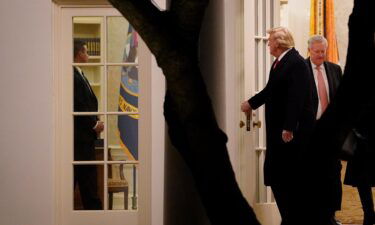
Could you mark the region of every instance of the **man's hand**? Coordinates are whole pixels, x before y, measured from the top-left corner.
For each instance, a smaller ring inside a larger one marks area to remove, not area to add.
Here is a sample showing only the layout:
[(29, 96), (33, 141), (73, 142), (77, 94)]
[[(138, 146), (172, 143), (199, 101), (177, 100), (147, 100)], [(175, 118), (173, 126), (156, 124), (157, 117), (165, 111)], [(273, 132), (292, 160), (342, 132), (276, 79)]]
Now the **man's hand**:
[(283, 130), (282, 133), (282, 140), (286, 143), (290, 142), (293, 138), (293, 132), (285, 130)]
[(104, 129), (104, 122), (100, 121), (97, 121), (97, 123), (93, 129), (95, 130), (97, 134), (101, 133)]
[(247, 115), (251, 115), (252, 109), (249, 103), (247, 102), (249, 101), (244, 101), (241, 105), (241, 111), (245, 113)]

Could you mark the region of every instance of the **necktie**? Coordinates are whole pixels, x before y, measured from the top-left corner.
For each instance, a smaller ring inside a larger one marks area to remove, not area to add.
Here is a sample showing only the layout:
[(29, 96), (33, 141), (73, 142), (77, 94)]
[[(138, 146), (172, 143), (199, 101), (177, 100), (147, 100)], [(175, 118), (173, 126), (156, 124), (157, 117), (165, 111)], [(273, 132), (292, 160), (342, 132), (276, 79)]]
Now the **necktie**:
[(318, 89), (318, 93), (320, 101), (321, 107), (321, 109), (322, 115), (326, 109), (328, 105), (328, 97), (326, 87), (323, 76), (320, 65), (315, 68), (317, 69), (317, 73)]

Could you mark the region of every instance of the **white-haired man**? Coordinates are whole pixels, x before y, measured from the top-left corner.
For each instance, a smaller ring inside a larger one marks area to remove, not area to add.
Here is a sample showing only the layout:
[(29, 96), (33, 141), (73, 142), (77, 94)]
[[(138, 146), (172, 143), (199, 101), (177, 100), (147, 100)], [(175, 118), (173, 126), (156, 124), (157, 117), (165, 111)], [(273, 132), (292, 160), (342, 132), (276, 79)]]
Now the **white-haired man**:
[[(316, 116), (316, 120), (319, 120), (331, 101), (333, 100), (342, 77), (342, 71), (339, 65), (326, 61), (326, 56), (328, 45), (327, 39), (320, 35), (312, 35), (308, 41), (308, 49), (310, 56), (306, 60), (313, 78), (315, 86), (312, 90), (313, 102), (313, 106)], [(329, 203), (328, 208), (333, 220), (335, 212), (341, 209), (342, 190), (341, 179), (341, 169), (342, 167), (341, 162), (338, 157), (335, 162), (331, 162), (332, 165), (328, 166), (325, 172), (331, 176), (326, 176), (327, 180), (323, 181), (332, 187), (326, 197)]]

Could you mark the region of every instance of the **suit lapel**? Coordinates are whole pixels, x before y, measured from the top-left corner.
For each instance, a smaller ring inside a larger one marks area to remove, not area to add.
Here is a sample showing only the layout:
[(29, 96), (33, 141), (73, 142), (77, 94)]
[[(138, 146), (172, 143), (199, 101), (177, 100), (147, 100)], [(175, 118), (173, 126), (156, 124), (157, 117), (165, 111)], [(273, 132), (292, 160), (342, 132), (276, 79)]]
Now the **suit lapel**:
[(289, 55), (295, 54), (295, 49), (293, 48), (287, 52), (278, 63), (274, 69), (274, 66), (276, 59), (273, 63), (271, 67), (270, 73), (270, 77), (273, 76), (281, 76), (284, 69), (285, 61), (291, 56)]
[(89, 90), (90, 94), (93, 95), (94, 95), (93, 91), (90, 84), (88, 80), (83, 73), (83, 70), (82, 72), (82, 76), (81, 77), (83, 78), (86, 85)]
[(319, 102), (317, 88), (317, 86), (315, 82), (314, 72), (312, 66), (310, 59), (310, 57), (306, 59), (306, 63), (307, 63), (309, 68), (311, 77), (313, 84), (312, 93), (314, 109), (315, 113), (317, 113), (318, 106)]
[(333, 93), (334, 89), (332, 77), (333, 73), (330, 69), (331, 69), (325, 61), (324, 64), (324, 65), (326, 73), (329, 89), (329, 94), (330, 100), (333, 99)]
[(79, 79), (82, 87), (85, 91), (88, 96), (92, 101), (97, 102), (97, 99), (93, 91), (89, 82), (85, 76), (83, 75), (74, 67), (74, 71), (77, 75), (78, 79)]

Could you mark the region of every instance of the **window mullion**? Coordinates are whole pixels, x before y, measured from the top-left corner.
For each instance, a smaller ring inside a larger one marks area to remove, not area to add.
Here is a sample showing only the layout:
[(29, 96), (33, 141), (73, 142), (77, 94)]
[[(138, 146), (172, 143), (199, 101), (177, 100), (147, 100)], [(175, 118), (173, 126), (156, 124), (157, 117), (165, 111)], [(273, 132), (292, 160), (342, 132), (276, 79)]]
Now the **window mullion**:
[(103, 83), (104, 91), (103, 99), (104, 101), (104, 118), (105, 122), (104, 137), (104, 211), (107, 211), (109, 207), (108, 206), (108, 168), (107, 164), (108, 160), (108, 117), (107, 110), (108, 112), (107, 95), (107, 79), (108, 81), (107, 72), (107, 16), (104, 16), (103, 28), (102, 33), (102, 44), (103, 52), (104, 74), (104, 85)]

